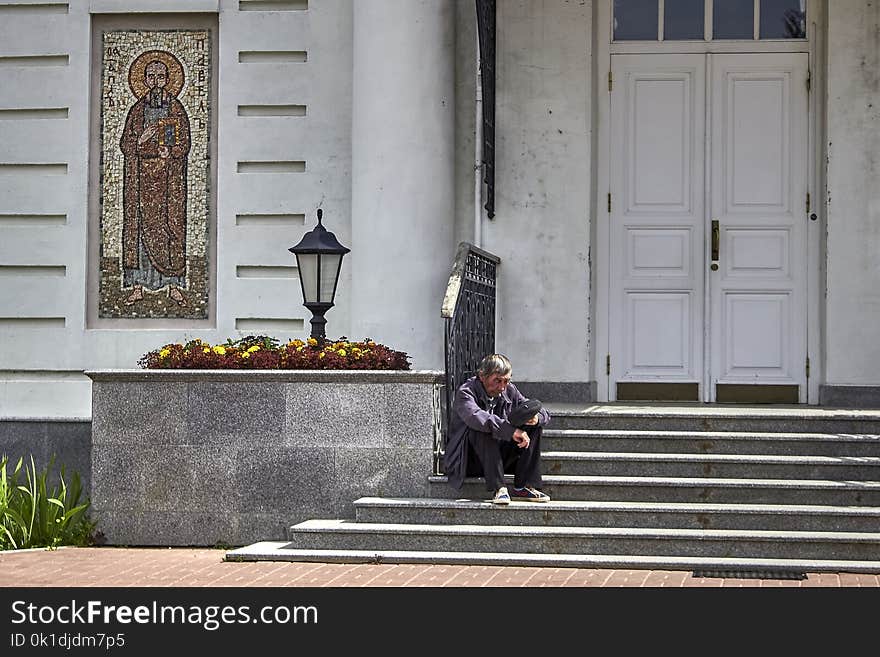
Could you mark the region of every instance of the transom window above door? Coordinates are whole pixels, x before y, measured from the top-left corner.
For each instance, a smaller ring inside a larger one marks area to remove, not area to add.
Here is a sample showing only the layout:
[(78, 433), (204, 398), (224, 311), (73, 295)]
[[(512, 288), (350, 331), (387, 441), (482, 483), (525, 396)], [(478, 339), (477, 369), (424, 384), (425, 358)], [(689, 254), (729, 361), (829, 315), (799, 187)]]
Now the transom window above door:
[(613, 0), (613, 41), (681, 41), (806, 39), (806, 0)]

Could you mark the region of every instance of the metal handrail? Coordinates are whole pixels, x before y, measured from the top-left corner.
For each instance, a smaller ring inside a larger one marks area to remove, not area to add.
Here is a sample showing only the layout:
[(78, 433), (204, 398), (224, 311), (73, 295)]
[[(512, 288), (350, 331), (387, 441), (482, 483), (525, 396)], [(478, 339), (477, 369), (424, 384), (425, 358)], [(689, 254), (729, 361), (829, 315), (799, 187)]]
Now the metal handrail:
[(445, 425), (434, 446), (434, 474), (442, 474), (442, 459), (445, 449), (445, 437), (451, 422), (452, 405), (457, 388), (468, 378), (474, 375), (481, 358), (495, 352), (495, 323), (497, 270), (501, 261), (499, 257), (467, 242), (461, 242), (456, 253), (443, 302), (441, 314), (445, 321), (444, 342), (446, 377), (445, 394), (442, 398), (445, 402)]

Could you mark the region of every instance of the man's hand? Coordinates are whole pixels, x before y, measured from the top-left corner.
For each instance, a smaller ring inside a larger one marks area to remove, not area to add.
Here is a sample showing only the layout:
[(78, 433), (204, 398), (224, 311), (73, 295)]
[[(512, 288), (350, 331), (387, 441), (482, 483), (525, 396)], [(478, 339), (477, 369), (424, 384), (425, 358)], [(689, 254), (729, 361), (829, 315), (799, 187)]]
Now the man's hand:
[(145, 129), (138, 139), (138, 145), (142, 145), (156, 135), (158, 131), (158, 127), (157, 124), (152, 124)]
[(513, 440), (517, 445), (519, 447), (524, 449), (528, 447), (530, 442), (530, 439), (527, 433), (519, 429), (515, 429), (513, 436)]
[(527, 425), (531, 425), (529, 426), (537, 425), (539, 421), (539, 416), (540, 415), (536, 414), (531, 418), (524, 423)]

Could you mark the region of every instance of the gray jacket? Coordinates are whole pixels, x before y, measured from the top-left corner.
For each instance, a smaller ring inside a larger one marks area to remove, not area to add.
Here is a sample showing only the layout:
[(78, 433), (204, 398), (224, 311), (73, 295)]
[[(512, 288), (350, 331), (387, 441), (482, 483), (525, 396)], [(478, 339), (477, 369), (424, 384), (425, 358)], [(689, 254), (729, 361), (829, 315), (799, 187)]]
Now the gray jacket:
[[(511, 409), (526, 399), (511, 382), (495, 400), (494, 408), (489, 412), (490, 400), (479, 378), (475, 375), (463, 383), (456, 392), (444, 456), (444, 468), (450, 484), (457, 489), (461, 487), (466, 474), (468, 451), (468, 440), (470, 432), (481, 432), (490, 434), (496, 440), (510, 442), (516, 428), (507, 421)], [(549, 422), (551, 415), (543, 408), (539, 413), (538, 425), (543, 426)]]

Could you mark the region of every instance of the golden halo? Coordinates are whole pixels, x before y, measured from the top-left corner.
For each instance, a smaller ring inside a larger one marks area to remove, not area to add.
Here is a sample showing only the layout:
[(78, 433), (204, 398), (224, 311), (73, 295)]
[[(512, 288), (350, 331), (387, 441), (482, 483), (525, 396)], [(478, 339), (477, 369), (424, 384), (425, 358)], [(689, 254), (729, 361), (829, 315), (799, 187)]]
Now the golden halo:
[(159, 61), (165, 64), (168, 70), (168, 79), (165, 88), (172, 96), (177, 97), (184, 86), (185, 76), (183, 67), (177, 57), (169, 52), (161, 50), (151, 50), (143, 53), (136, 58), (129, 68), (128, 79), (129, 85), (136, 98), (141, 99), (149, 90), (145, 81), (145, 70), (147, 65), (153, 61)]

